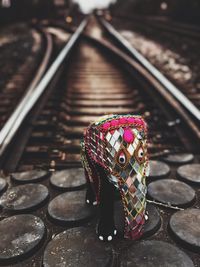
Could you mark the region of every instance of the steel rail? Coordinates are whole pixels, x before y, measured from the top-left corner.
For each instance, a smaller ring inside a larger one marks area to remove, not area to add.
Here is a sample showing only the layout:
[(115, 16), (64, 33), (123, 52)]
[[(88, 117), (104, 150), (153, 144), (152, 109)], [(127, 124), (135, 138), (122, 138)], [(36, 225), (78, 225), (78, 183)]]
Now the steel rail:
[[(3, 128), (1, 129), (0, 136), (1, 141), (0, 146), (0, 152), (1, 150), (1, 146), (3, 142), (4, 138), (7, 134), (10, 129), (11, 129), (15, 122), (18, 118), (20, 114), (23, 110), (23, 108), (28, 99), (30, 98), (32, 93), (44, 74), (47, 68), (47, 66), (50, 60), (53, 48), (53, 42), (50, 34), (48, 33), (43, 33), (45, 37), (47, 44), (46, 52), (36, 73), (35, 76), (31, 82), (25, 93), (21, 99), (18, 105), (9, 118), (6, 122)], [(0, 154), (1, 156), (1, 152)]]
[(141, 54), (117, 31), (112, 25), (103, 19), (101, 19), (101, 21), (103, 25), (107, 30), (113, 36), (134, 56), (140, 63), (142, 65), (163, 85), (173, 96), (175, 98), (182, 104), (187, 111), (191, 114), (199, 121), (200, 121), (200, 111), (183, 93), (173, 84), (157, 69)]
[(76, 42), (79, 38), (82, 32), (87, 24), (87, 19), (84, 19), (74, 33), (70, 38), (55, 60), (52, 64), (47, 71), (44, 76), (36, 86), (26, 93), (22, 100), (20, 102), (17, 107), (8, 120), (0, 132), (0, 155), (1, 157), (8, 146), (18, 130), (20, 126), (24, 120), (36, 103), (45, 90), (48, 85), (53, 78), (55, 74)]

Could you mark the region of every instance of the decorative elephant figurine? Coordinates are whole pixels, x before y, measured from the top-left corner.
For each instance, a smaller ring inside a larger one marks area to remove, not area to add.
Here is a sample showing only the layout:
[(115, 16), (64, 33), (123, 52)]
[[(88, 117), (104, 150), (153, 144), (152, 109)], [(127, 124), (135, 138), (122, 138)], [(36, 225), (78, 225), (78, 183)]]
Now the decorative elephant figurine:
[(114, 195), (115, 187), (119, 190), (123, 204), (125, 225), (124, 233), (124, 237), (136, 240), (142, 235), (144, 225), (146, 217), (145, 213), (146, 205), (146, 194), (147, 190), (146, 183), (146, 176), (148, 176), (148, 171), (149, 167), (147, 151), (147, 124), (141, 116), (125, 115), (110, 115), (102, 117), (97, 121), (91, 124), (84, 132), (84, 138), (81, 144), (81, 157), (88, 185), (86, 196), (86, 202), (93, 205), (99, 204), (100, 214), (99, 222), (97, 228), (97, 233), (100, 240), (106, 241), (110, 241), (117, 233), (114, 222)]

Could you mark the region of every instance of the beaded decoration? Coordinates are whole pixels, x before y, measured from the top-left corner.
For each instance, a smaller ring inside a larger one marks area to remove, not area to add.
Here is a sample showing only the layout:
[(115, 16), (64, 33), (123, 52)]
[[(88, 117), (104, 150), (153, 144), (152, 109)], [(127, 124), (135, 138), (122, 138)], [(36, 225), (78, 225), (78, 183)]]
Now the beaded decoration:
[(95, 193), (97, 204), (100, 200), (99, 197), (101, 178), (96, 170), (96, 166), (100, 165), (104, 169), (109, 180), (120, 192), (124, 208), (125, 224), (124, 237), (131, 239), (138, 239), (142, 234), (145, 221), (146, 197), (147, 188), (146, 185), (146, 176), (148, 176), (149, 168), (147, 149), (147, 124), (141, 116), (127, 115), (109, 115), (100, 118), (99, 120), (91, 124), (86, 130), (84, 134), (84, 139), (81, 145), (82, 149), (81, 157), (87, 180), (91, 183)]

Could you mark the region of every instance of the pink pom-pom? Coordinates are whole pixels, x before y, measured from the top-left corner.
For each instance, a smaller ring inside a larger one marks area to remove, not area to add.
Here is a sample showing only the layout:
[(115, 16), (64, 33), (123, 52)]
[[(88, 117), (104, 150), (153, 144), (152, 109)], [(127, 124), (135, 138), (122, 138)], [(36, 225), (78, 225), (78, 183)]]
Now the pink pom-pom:
[(107, 122), (105, 123), (104, 123), (102, 127), (103, 127), (103, 130), (108, 130), (110, 126), (110, 124), (111, 123)]
[(122, 117), (122, 118), (119, 119), (120, 124), (126, 124), (127, 123), (127, 119)]
[(111, 122), (111, 126), (115, 126), (113, 127), (118, 126), (118, 120), (112, 120)]
[(125, 129), (124, 132), (123, 137), (124, 141), (128, 143), (132, 143), (134, 140), (134, 135), (132, 131), (130, 130), (132, 129), (127, 128), (129, 129)]
[(141, 118), (138, 122), (139, 125), (142, 126), (144, 125), (144, 122)]
[(129, 124), (130, 123), (132, 123), (130, 124), (135, 123), (135, 118), (130, 117), (127, 119)]
[(143, 120), (139, 118), (136, 118), (135, 121), (135, 123), (139, 125), (143, 125)]

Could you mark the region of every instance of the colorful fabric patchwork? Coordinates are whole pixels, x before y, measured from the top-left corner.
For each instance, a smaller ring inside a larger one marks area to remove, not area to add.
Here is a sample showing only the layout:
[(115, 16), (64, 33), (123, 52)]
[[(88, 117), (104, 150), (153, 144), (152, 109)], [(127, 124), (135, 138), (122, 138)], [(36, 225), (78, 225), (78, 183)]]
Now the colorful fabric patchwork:
[[(105, 171), (110, 182), (119, 189), (123, 202), (125, 217), (125, 228), (124, 237), (132, 239), (137, 239), (141, 236), (145, 220), (144, 218), (146, 206), (146, 184), (145, 179), (148, 174), (147, 136), (147, 126), (144, 120), (141, 116), (125, 115), (112, 115), (103, 117), (88, 127), (84, 135), (84, 139), (82, 143), (82, 157), (83, 165), (90, 180), (94, 184), (94, 188), (97, 196), (97, 201), (99, 201), (100, 177), (96, 177), (94, 169), (96, 164), (100, 165)], [(94, 163), (89, 165), (87, 157)]]

